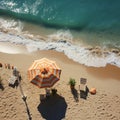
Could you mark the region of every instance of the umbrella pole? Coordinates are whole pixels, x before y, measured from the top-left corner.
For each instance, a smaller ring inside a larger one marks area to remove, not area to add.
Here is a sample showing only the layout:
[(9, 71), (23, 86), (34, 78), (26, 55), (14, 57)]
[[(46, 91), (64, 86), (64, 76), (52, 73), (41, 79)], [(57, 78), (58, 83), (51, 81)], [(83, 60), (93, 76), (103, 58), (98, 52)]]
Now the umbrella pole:
[(46, 88), (45, 87), (46, 94), (46, 98), (49, 98), (50, 96), (50, 89)]

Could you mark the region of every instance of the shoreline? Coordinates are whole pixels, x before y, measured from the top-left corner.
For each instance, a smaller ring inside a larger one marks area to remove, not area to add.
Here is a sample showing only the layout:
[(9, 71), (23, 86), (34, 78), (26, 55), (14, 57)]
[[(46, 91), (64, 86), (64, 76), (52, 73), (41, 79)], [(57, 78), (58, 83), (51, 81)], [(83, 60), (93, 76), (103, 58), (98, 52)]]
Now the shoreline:
[[(0, 51), (3, 51), (5, 48), (8, 49), (8, 50), (5, 50), (5, 54), (9, 49), (9, 54), (10, 53), (14, 54), (14, 52), (17, 53), (21, 53), (19, 52), (25, 53), (26, 51), (31, 53), (36, 51), (45, 50), (53, 50), (59, 52), (63, 52), (68, 58), (81, 64), (83, 64), (87, 66), (99, 67), (103, 67), (109, 64), (116, 65), (114, 66), (120, 67), (120, 53), (119, 49), (115, 48), (116, 49), (103, 48), (99, 46), (91, 47), (93, 46), (83, 45), (84, 44), (80, 45), (72, 44), (72, 43), (68, 41), (63, 39), (64, 40), (51, 41), (51, 40), (47, 42), (47, 41), (42, 38), (38, 39), (34, 39), (34, 38), (32, 35), (33, 38), (30, 37), (30, 38), (23, 35), (22, 37), (20, 33), (20, 35), (2, 33), (0, 37), (1, 37), (1, 40)], [(5, 47), (3, 47), (4, 44)], [(19, 48), (22, 47), (22, 49)], [(14, 48), (15, 50), (12, 49)]]
[(22, 45), (14, 44), (7, 42), (0, 42), (0, 52), (10, 54), (19, 54), (24, 53), (24, 54), (28, 53), (27, 49), (23, 46)]

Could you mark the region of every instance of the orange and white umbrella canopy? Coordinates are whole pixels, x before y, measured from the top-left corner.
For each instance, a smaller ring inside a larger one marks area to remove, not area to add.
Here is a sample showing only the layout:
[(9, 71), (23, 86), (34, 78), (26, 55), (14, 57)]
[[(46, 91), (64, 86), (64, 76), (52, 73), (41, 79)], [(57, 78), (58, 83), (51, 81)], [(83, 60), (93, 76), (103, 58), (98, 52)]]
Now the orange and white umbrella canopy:
[(56, 62), (48, 59), (47, 58), (43, 58), (39, 60), (35, 60), (31, 66), (28, 70), (28, 77), (31, 83), (32, 83), (40, 88), (52, 87), (56, 82), (60, 80), (61, 69), (57, 66)]

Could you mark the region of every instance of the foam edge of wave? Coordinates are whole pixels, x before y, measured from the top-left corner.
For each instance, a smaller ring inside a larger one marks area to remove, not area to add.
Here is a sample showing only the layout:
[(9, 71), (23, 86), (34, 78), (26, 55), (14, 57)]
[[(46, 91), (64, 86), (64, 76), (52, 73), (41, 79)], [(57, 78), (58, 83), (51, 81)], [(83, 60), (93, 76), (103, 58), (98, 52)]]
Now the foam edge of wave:
[(27, 50), (30, 52), (32, 52), (40, 50), (54, 50), (59, 52), (63, 52), (66, 56), (74, 61), (79, 62), (77, 63), (83, 64), (87, 66), (98, 67), (104, 67), (108, 64), (110, 64), (114, 65), (118, 67), (120, 67), (120, 53), (119, 49), (115, 49), (107, 50), (109, 49), (104, 49), (98, 46), (94, 47), (90, 46), (83, 46), (81, 45), (77, 46), (65, 40), (51, 41), (45, 41), (41, 39), (37, 40), (31, 39), (24, 36), (11, 34), (0, 32), (0, 41), (3, 42), (9, 42), (13, 44), (18, 44), (26, 46)]

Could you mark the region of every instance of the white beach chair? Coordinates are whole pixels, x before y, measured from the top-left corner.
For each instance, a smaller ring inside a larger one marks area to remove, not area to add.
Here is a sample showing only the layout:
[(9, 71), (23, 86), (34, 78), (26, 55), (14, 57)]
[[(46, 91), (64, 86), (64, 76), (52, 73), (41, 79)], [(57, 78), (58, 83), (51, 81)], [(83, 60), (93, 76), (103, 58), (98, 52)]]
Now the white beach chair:
[(84, 91), (86, 91), (87, 84), (85, 83), (87, 83), (87, 79), (85, 78), (80, 78), (80, 81), (79, 90)]
[(14, 85), (17, 79), (17, 77), (15, 76), (11, 76), (9, 80), (8, 81), (10, 85)]
[(80, 83), (79, 88), (80, 94), (80, 98), (87, 99), (88, 94), (89, 90), (87, 86), (87, 79), (85, 78), (80, 78)]

